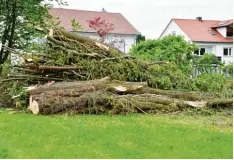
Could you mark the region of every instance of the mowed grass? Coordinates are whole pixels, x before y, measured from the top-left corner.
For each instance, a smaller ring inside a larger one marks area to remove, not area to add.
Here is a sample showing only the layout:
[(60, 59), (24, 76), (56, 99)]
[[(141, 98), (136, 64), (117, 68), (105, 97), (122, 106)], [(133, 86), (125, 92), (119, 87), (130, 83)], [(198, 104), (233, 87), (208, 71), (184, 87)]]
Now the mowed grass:
[(0, 158), (227, 158), (231, 159), (233, 157), (232, 136), (232, 118), (209, 116), (183, 116), (149, 115), (105, 116), (86, 115), (68, 116), (64, 115), (52, 116), (38, 116), (27, 114), (10, 114), (6, 111), (0, 112)]

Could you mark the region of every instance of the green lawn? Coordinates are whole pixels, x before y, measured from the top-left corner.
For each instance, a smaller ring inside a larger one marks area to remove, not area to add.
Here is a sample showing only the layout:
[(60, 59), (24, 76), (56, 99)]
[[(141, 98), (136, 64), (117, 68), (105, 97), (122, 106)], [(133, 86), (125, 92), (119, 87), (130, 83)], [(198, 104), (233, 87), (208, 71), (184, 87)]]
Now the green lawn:
[(99, 116), (89, 115), (67, 116), (63, 115), (55, 116), (38, 116), (27, 114), (10, 114), (5, 110), (0, 113), (0, 159), (3, 158), (227, 158), (231, 159), (233, 156), (232, 149), (232, 118), (223, 116), (222, 117), (210, 116), (187, 116), (145, 115), (111, 116)]

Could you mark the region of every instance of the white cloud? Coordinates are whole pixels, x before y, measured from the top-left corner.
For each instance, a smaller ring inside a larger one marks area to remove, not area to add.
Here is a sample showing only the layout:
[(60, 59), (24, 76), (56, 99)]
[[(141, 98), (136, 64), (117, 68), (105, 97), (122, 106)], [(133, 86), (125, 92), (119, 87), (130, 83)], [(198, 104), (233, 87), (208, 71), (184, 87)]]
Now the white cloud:
[(70, 5), (65, 8), (79, 9), (82, 10), (89, 10), (100, 11), (103, 7), (109, 12), (119, 12), (123, 14), (129, 21), (133, 26), (148, 38), (157, 38), (169, 22), (171, 18), (196, 18), (197, 16), (201, 16), (205, 19), (212, 19), (223, 20), (232, 18), (233, 14), (233, 4), (232, 0), (170, 0), (165, 0), (161, 1), (151, 0), (86, 0), (82, 1), (74, 0), (67, 0), (68, 4)]

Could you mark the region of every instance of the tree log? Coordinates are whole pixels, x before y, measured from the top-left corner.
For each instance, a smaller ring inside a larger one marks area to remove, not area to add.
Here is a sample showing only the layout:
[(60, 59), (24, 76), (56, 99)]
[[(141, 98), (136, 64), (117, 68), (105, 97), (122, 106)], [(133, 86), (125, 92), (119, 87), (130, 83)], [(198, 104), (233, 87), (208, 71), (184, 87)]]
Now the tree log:
[[(30, 102), (29, 109), (35, 114), (45, 114), (70, 113), (87, 113), (87, 112), (91, 113), (101, 111), (101, 113), (121, 114), (132, 113), (149, 113), (153, 110), (154, 112), (158, 111), (159, 112), (172, 112), (182, 110), (189, 108), (200, 107), (206, 107), (206, 102), (202, 103), (204, 104), (198, 103), (197, 107), (195, 102), (193, 103), (176, 99), (170, 98), (166, 96), (150, 94), (132, 95), (133, 94), (121, 95), (117, 95), (109, 92), (103, 91), (94, 91), (92, 87), (89, 91), (85, 93), (80, 90), (78, 90), (82, 92), (73, 92), (73, 96), (71, 96), (71, 92), (58, 92), (58, 96), (50, 93), (55, 93), (54, 90), (46, 93), (42, 93), (37, 95), (32, 95), (30, 98)], [(67, 95), (63, 94), (67, 93)], [(96, 109), (92, 108), (96, 107)]]
[(162, 90), (148, 87), (144, 87), (143, 89), (138, 91), (137, 94), (142, 94), (147, 93), (159, 95), (166, 95), (170, 97), (180, 99), (192, 101), (199, 101), (203, 100), (212, 99), (214, 98), (213, 95), (205, 93), (199, 92), (195, 93), (197, 92), (186, 92), (180, 91), (166, 90)]
[(216, 107), (228, 105), (229, 106), (233, 106), (233, 99), (212, 99), (214, 100), (209, 100), (208, 102), (208, 106), (212, 107)]
[[(56, 29), (55, 32), (56, 33), (55, 36), (58, 36), (56, 35), (63, 37), (63, 36), (70, 39), (74, 40), (81, 43), (89, 43), (92, 47), (88, 49), (92, 49), (90, 50), (94, 51), (94, 48), (98, 48), (101, 52), (97, 52), (99, 53), (103, 53), (104, 54), (106, 52), (110, 52), (111, 50), (116, 52), (116, 55), (119, 56), (123, 55), (124, 53), (113, 47), (107, 44), (101, 43), (100, 41), (96, 40), (93, 39), (86, 36), (78, 35), (79, 34), (74, 34), (70, 32), (64, 31), (66, 30)], [(107, 55), (106, 53), (105, 55)]]
[(46, 85), (39, 86), (34, 88), (34, 89), (29, 90), (31, 95), (39, 94), (44, 92), (56, 90), (69, 89), (79, 88), (85, 86), (83, 87), (88, 87), (92, 86), (95, 90), (95, 88), (97, 89), (100, 85), (105, 83), (106, 82), (110, 81), (110, 77), (104, 77), (104, 78), (96, 80), (84, 81), (68, 82), (55, 83), (55, 84), (50, 86)]
[(89, 92), (101, 90), (105, 90), (112, 93), (119, 94), (130, 94), (134, 93), (138, 90), (142, 89), (144, 87), (144, 83), (125, 83), (119, 84), (119, 83), (106, 80), (98, 80), (93, 80), (88, 83), (82, 83), (84, 82), (88, 82), (88, 81), (77, 82), (61, 83), (48, 84), (41, 86), (31, 86), (26, 88), (26, 90), (31, 92), (29, 93), (32, 95), (43, 94), (46, 96), (65, 96), (74, 97), (79, 96), (87, 92)]
[(80, 42), (84, 42), (82, 43), (87, 42), (93, 43), (97, 42), (93, 39), (86, 36), (83, 36), (78, 34), (74, 34), (70, 32), (64, 30), (58, 29), (56, 29), (55, 32), (56, 34), (54, 35), (58, 35), (62, 37), (63, 36), (70, 39)]

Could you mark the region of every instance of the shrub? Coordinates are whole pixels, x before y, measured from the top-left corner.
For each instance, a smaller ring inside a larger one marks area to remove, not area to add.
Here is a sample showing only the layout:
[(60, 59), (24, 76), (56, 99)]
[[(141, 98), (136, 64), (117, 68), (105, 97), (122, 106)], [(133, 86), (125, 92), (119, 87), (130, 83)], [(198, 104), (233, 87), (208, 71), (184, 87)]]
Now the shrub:
[(206, 74), (210, 73), (211, 69), (212, 70), (214, 64), (219, 66), (223, 66), (223, 65), (214, 54), (210, 54), (206, 53), (198, 59), (194, 61), (194, 64), (198, 66), (198, 71), (200, 71), (202, 73), (208, 73)]
[(228, 73), (230, 77), (233, 77), (233, 64), (229, 64), (222, 67), (224, 73)]
[(156, 65), (150, 68), (150, 76), (148, 80), (149, 85), (152, 87), (162, 89), (169, 89), (188, 90), (197, 90), (197, 89), (192, 79), (190, 78), (180, 70), (179, 66), (174, 63), (168, 63), (166, 64)]
[(233, 86), (233, 82), (232, 78), (227, 78), (225, 75), (217, 73), (213, 73), (215, 74), (203, 74), (194, 79), (197, 87), (200, 91), (207, 92), (216, 93), (225, 97), (231, 97), (232, 95)]
[(195, 44), (185, 41), (183, 37), (181, 36), (180, 36), (171, 35), (167, 36), (162, 39), (152, 40), (142, 41), (131, 49), (130, 54), (144, 60), (155, 61), (167, 61), (176, 63), (185, 74), (191, 73), (192, 69), (192, 65), (190, 61), (193, 59), (193, 52), (198, 48)]

